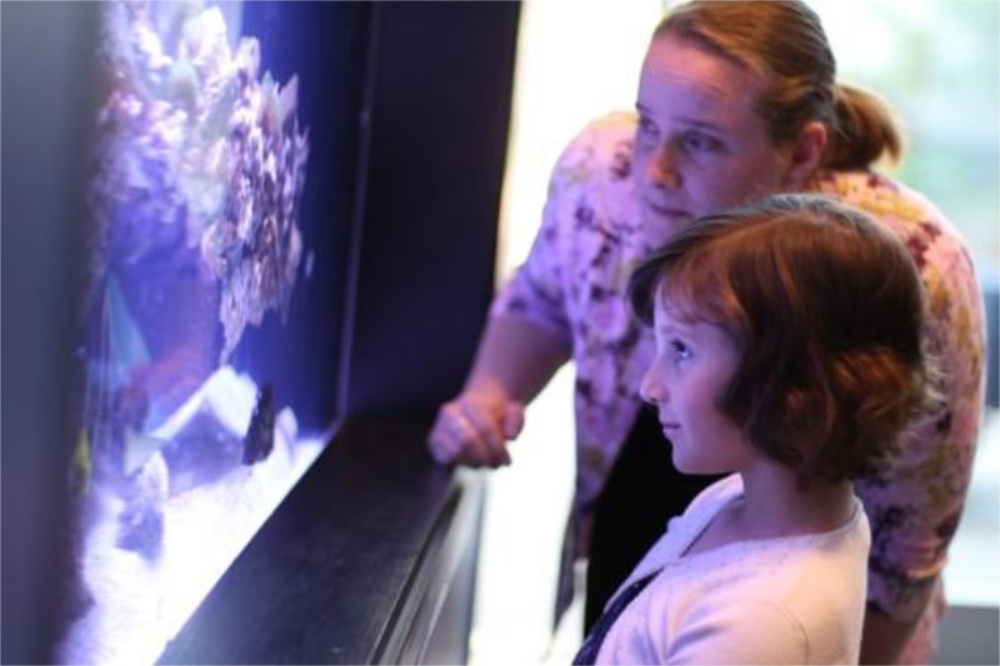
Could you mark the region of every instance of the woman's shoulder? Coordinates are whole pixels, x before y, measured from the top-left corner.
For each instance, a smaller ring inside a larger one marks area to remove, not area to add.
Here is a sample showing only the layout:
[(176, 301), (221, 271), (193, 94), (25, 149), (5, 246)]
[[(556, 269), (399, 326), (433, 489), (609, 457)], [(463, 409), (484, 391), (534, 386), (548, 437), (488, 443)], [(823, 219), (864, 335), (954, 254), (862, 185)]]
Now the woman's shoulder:
[(927, 196), (887, 175), (872, 171), (828, 172), (817, 179), (815, 189), (819, 193), (834, 197), (869, 214), (903, 241), (910, 250), (919, 269), (926, 279), (928, 275), (964, 289), (966, 283), (974, 280), (974, 270), (966, 242), (947, 217)]
[(615, 112), (593, 119), (572, 138), (561, 154), (554, 173), (555, 178), (570, 183), (584, 181), (590, 182), (627, 183), (631, 172), (632, 150), (636, 119), (635, 113)]
[(825, 194), (866, 212), (883, 224), (900, 232), (925, 233), (964, 246), (964, 241), (942, 210), (923, 193), (886, 174), (870, 170), (827, 172), (817, 177), (814, 187), (818, 193)]
[(576, 140), (603, 143), (617, 143), (624, 140), (631, 141), (634, 134), (638, 118), (634, 112), (626, 111), (616, 111), (595, 118), (588, 122), (578, 134)]
[(912, 221), (926, 221), (936, 224), (946, 221), (945, 216), (926, 196), (888, 175), (872, 170), (825, 172), (816, 179), (816, 189), (821, 193), (835, 197), (844, 202), (877, 216), (884, 216)]
[(637, 246), (638, 208), (631, 176), (633, 139), (635, 116), (628, 113), (613, 113), (593, 120), (571, 140), (560, 156), (552, 173), (547, 194), (547, 206), (553, 221), (568, 231), (564, 237), (573, 240), (574, 248), (587, 248), (579, 256), (585, 264), (606, 255), (620, 256), (623, 251), (628, 254)]

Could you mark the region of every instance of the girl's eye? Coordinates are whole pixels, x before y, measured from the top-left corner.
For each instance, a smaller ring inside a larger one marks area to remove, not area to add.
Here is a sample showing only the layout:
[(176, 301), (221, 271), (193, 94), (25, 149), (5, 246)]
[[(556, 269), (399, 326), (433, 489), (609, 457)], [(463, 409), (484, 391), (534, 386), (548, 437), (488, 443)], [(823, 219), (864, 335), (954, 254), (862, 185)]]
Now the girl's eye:
[(691, 356), (691, 350), (683, 341), (677, 340), (672, 340), (669, 344), (670, 351), (672, 356), (675, 361), (679, 361), (689, 359)]

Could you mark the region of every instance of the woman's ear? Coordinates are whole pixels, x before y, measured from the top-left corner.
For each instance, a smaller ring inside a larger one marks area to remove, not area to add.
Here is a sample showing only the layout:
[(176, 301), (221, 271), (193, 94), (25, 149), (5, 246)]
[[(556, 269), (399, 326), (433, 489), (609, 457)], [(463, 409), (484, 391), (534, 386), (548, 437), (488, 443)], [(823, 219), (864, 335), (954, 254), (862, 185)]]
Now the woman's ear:
[(827, 129), (820, 121), (811, 121), (805, 124), (798, 137), (791, 146), (789, 165), (785, 176), (786, 184), (796, 189), (807, 181), (819, 167), (827, 140)]

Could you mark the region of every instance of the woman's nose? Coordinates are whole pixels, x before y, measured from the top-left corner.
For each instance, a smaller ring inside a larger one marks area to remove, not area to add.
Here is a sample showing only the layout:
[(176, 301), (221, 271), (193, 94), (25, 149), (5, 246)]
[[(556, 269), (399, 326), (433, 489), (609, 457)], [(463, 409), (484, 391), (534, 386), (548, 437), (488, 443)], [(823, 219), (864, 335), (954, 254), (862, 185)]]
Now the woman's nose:
[(678, 188), (681, 183), (681, 177), (677, 167), (676, 157), (673, 153), (673, 148), (670, 143), (664, 142), (655, 151), (650, 161), (647, 171), (649, 181), (658, 188), (670, 190)]

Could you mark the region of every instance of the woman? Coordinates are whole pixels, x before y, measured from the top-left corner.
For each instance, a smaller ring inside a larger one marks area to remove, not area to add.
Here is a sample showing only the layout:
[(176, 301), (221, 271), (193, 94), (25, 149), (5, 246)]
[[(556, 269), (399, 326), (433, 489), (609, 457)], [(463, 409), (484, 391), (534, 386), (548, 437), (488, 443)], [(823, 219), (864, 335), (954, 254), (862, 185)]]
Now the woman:
[(660, 470), (672, 463), (653, 414), (641, 409), (638, 384), (653, 354), (653, 339), (627, 312), (623, 292), (630, 267), (655, 247), (698, 217), (777, 192), (819, 192), (865, 210), (906, 243), (918, 267), (930, 303), (925, 345), (941, 358), (944, 400), (893, 453), (886, 471), (858, 480), (856, 486), (872, 525), (873, 539), (862, 662), (927, 662), (933, 649), (933, 631), (944, 602), (938, 579), (963, 506), (981, 413), (984, 351), (981, 297), (964, 243), (941, 213), (920, 195), (871, 169), (880, 156), (899, 157), (903, 140), (890, 114), (872, 94), (836, 83), (835, 62), (818, 17), (802, 2), (696, 2), (676, 7), (655, 30), (642, 68), (635, 114), (616, 114), (593, 122), (567, 147), (555, 168), (541, 228), (528, 259), (496, 299), (471, 374), (460, 396), (442, 407), (429, 437), (430, 452), (442, 463), (495, 466), (508, 462), (505, 443), (521, 429), (522, 406), (536, 395), (560, 365), (572, 357), (576, 366), (577, 483), (574, 540), (576, 555), (589, 557), (586, 613), (589, 627), (610, 595), (660, 533), (668, 517), (679, 514), (708, 481), (679, 475), (673, 484), (663, 484)]

